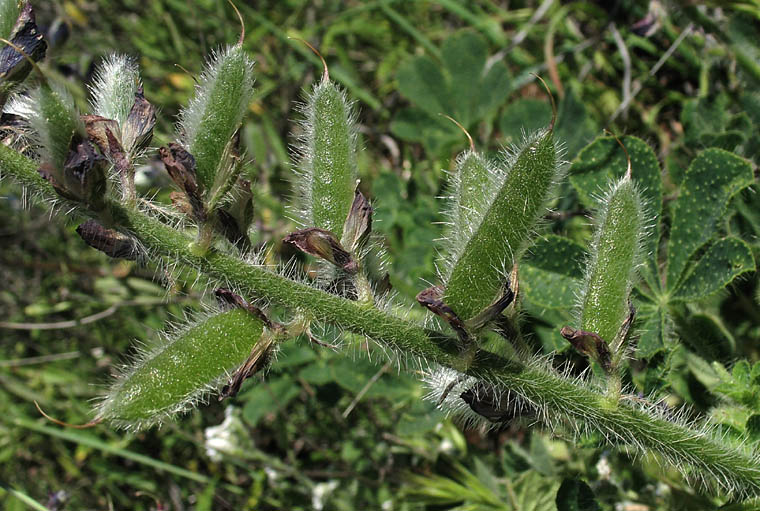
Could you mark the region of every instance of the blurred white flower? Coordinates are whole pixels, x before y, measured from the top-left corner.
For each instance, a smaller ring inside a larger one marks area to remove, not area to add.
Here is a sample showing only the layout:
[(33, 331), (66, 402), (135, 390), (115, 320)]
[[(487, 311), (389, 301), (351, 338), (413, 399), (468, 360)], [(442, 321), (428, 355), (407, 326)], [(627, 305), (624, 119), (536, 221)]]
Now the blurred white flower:
[(246, 428), (241, 419), (239, 410), (232, 406), (228, 406), (225, 410), (225, 419), (220, 425), (206, 428), (205, 433), (205, 441), (206, 453), (212, 461), (217, 462), (221, 461), (224, 455), (244, 456), (247, 449), (252, 448), (253, 444)]
[(336, 489), (339, 484), (338, 480), (332, 480), (330, 481), (316, 484), (312, 490), (312, 507), (317, 511), (321, 511), (324, 507), (324, 501), (326, 497)]

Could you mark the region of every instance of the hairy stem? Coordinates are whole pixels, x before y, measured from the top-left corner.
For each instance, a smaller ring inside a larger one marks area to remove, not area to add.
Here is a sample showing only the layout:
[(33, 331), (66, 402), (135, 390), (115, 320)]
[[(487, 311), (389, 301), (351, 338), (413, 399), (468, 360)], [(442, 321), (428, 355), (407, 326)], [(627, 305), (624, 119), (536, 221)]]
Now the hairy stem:
[[(501, 385), (533, 404), (540, 412), (539, 416), (549, 425), (564, 424), (580, 434), (599, 432), (610, 444), (629, 446), (643, 453), (653, 453), (683, 469), (687, 465), (693, 468), (692, 481), (704, 484), (716, 484), (724, 490), (742, 495), (760, 496), (760, 463), (749, 454), (723, 443), (706, 433), (666, 419), (659, 413), (638, 405), (636, 399), (611, 399), (582, 381), (572, 381), (539, 365), (526, 365), (480, 351), (467, 371), (469, 375)], [(211, 250), (204, 256), (195, 255), (191, 249), (192, 238), (142, 213), (110, 201), (108, 207), (117, 226), (139, 238), (150, 252), (193, 266), (209, 277), (289, 308), (294, 308), (358, 334), (364, 335), (402, 355), (449, 367), (456, 367), (459, 356), (454, 338), (439, 332), (425, 329), (416, 324), (365, 304), (354, 302), (285, 278), (268, 270)], [(5, 146), (0, 145), (0, 173), (10, 175), (22, 185), (48, 199), (58, 198), (51, 186), (37, 174), (37, 164)]]

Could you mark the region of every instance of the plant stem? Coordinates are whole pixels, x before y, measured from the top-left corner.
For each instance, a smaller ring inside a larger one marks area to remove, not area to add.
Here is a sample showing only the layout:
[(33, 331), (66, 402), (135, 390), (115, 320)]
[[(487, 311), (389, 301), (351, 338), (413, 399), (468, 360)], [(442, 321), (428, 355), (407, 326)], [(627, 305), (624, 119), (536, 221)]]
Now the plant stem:
[[(549, 426), (566, 425), (580, 435), (598, 432), (609, 444), (631, 446), (641, 452), (654, 452), (686, 473), (685, 464), (695, 468), (692, 480), (702, 484), (715, 483), (724, 490), (742, 495), (760, 496), (760, 463), (750, 455), (716, 439), (707, 433), (670, 421), (661, 413), (639, 405), (637, 399), (611, 399), (585, 382), (566, 378), (539, 364), (522, 364), (481, 350), (467, 370), (468, 374), (504, 387), (536, 407), (540, 418)], [(462, 365), (455, 338), (437, 331), (426, 329), (410, 321), (379, 310), (368, 304), (354, 302), (289, 279), (260, 266), (255, 266), (212, 249), (204, 256), (195, 255), (191, 249), (192, 238), (134, 209), (128, 208), (112, 200), (107, 200), (107, 206), (117, 226), (138, 238), (151, 254), (179, 261), (218, 281), (283, 306), (305, 312), (315, 319), (329, 322), (349, 331), (366, 336), (406, 359), (456, 368)], [(0, 173), (11, 175), (17, 182), (44, 198), (59, 200), (53, 189), (37, 172), (37, 164), (4, 145), (0, 145)], [(80, 208), (82, 215), (93, 215)]]

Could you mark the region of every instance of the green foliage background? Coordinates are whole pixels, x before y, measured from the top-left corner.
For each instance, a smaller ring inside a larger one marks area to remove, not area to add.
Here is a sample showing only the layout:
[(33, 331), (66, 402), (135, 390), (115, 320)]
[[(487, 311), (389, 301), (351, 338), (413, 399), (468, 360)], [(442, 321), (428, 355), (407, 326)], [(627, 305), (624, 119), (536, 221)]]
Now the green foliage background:
[[(639, 393), (658, 392), (666, 407), (688, 404), (695, 415), (711, 414), (730, 436), (760, 440), (760, 313), (754, 269), (760, 231), (760, 201), (751, 189), (760, 159), (760, 49), (756, 45), (760, 7), (752, 2), (728, 2), (722, 10), (673, 5), (655, 15), (657, 29), (649, 36), (637, 35), (631, 27), (647, 15), (647, 5), (621, 0), (603, 8), (594, 2), (552, 3), (541, 16), (535, 16), (541, 2), (432, 2), (313, 2), (290, 0), (239, 6), (246, 22), (245, 48), (255, 60), (256, 91), (242, 136), (251, 164), (245, 170), (254, 180), (258, 244), (272, 243), (288, 258), (278, 241), (293, 228), (282, 205), (292, 195), (289, 148), (296, 133), (294, 104), (322, 72), (314, 55), (291, 35), (311, 41), (326, 57), (332, 77), (358, 102), (363, 147), (358, 172), (376, 207), (375, 225), (392, 259), (391, 282), (402, 297), (410, 298), (435, 277), (433, 241), (441, 235), (438, 200), (455, 154), (466, 148), (466, 139), (438, 113), (452, 115), (469, 129), (479, 150), (494, 151), (547, 122), (552, 110), (530, 73), (545, 75), (558, 98), (557, 138), (565, 141), (571, 176), (555, 206), (556, 214), (525, 266), (525, 327), (538, 347), (584, 367), (555, 328), (570, 317), (590, 230), (583, 213), (594, 207), (600, 183), (626, 167), (611, 138), (594, 141), (603, 127), (638, 137), (624, 137), (637, 176), (651, 185), (643, 189), (652, 213), (662, 212), (651, 229), (670, 236), (647, 247), (664, 265), (645, 268), (646, 288), (639, 289), (639, 339), (633, 375)], [(71, 228), (62, 227), (5, 181), (0, 184), (0, 409), (0, 503), (7, 510), (23, 509), (25, 498), (52, 509), (571, 509), (613, 509), (616, 504), (641, 504), (653, 509), (715, 509), (730, 502), (693, 493), (678, 476), (651, 461), (600, 449), (593, 437), (579, 448), (519, 421), (489, 433), (459, 428), (422, 398), (424, 391), (413, 375), (399, 373), (357, 339), (353, 359), (302, 343), (288, 343), (264, 381), (249, 381), (236, 399), (212, 404), (160, 429), (129, 436), (102, 426), (79, 432), (42, 421), (32, 402), (64, 421), (86, 423), (92, 404), (115, 366), (129, 358), (133, 339), (148, 343), (166, 321), (200, 309), (200, 290), (178, 282), (168, 292), (154, 281), (155, 269), (110, 260), (85, 246)], [(173, 139), (175, 115), (190, 96), (204, 54), (238, 38), (238, 25), (232, 9), (224, 1), (152, 1), (35, 3), (41, 26), (68, 25), (71, 35), (49, 50), (46, 72), (68, 87), (83, 105), (94, 65), (112, 50), (139, 56), (147, 99), (162, 108), (154, 146)], [(220, 457), (208, 455), (203, 430), (223, 422), (226, 408), (237, 447)], [(169, 194), (156, 163), (149, 162), (144, 193)], [(630, 64), (631, 83), (610, 23), (620, 32)], [(650, 72), (682, 33), (687, 35), (654, 73)], [(733, 169), (707, 188), (712, 168)], [(627, 109), (618, 111), (626, 91), (638, 91)], [(733, 273), (720, 274), (726, 259), (734, 265)], [(31, 328), (28, 323), (45, 323), (50, 329)]]

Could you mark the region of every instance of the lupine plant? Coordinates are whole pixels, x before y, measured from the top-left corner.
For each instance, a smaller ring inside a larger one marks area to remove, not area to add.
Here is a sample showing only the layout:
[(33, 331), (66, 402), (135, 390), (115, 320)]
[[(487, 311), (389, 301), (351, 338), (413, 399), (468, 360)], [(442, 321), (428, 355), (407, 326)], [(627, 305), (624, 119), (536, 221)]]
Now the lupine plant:
[[(303, 134), (296, 149), (298, 171), (290, 210), (301, 227), (282, 240), (318, 261), (316, 275), (305, 275), (290, 263), (272, 267), (252, 244), (252, 184), (242, 177), (239, 129), (254, 90), (254, 64), (239, 43), (216, 50), (208, 59), (190, 103), (181, 113), (176, 140), (157, 150), (175, 188), (171, 207), (155, 204), (135, 191), (134, 168), (149, 150), (156, 111), (145, 98), (135, 61), (118, 54), (105, 59), (92, 85), (91, 114), (78, 112), (70, 95), (41, 76), (3, 106), (23, 127), (6, 131), (0, 150), (0, 173), (78, 224), (83, 241), (113, 257), (134, 259), (182, 279), (189, 270), (212, 289), (216, 306), (166, 331), (154, 345), (144, 348), (121, 372), (95, 408), (93, 420), (133, 431), (161, 425), (212, 395), (232, 399), (247, 378), (265, 373), (282, 345), (300, 338), (321, 348), (350, 349), (356, 336), (368, 339), (401, 369), (421, 371), (435, 405), (477, 424), (496, 425), (526, 415), (553, 431), (580, 440), (594, 435), (607, 444), (678, 467), (688, 481), (706, 491), (721, 491), (740, 497), (760, 495), (760, 461), (752, 444), (720, 433), (717, 427), (661, 406), (656, 396), (640, 396), (631, 386), (627, 367), (634, 352), (664, 342), (668, 302), (694, 300), (713, 293), (756, 266), (750, 248), (739, 238), (716, 239), (719, 221), (730, 198), (754, 181), (750, 163), (731, 153), (713, 148), (698, 154), (687, 170), (671, 221), (666, 267), (660, 267), (662, 188), (659, 166), (650, 147), (635, 137), (601, 137), (585, 149), (570, 167), (570, 181), (592, 213), (595, 234), (587, 247), (557, 236), (540, 236), (568, 170), (560, 140), (555, 135), (555, 115), (542, 127), (493, 158), (473, 145), (456, 159), (445, 198), (446, 234), (439, 247), (438, 282), (417, 294), (426, 318), (418, 321), (389, 289), (383, 252), (372, 229), (373, 208), (358, 180), (356, 108), (330, 77), (327, 67), (301, 107)], [(584, 373), (555, 369), (550, 358), (536, 354), (520, 329), (523, 300), (548, 307), (560, 300), (575, 302), (573, 319), (557, 331), (592, 368)], [(3, 91), (15, 88), (44, 54), (44, 43), (31, 49), (15, 35), (33, 19), (29, 6), (15, 11), (2, 1), (0, 29), (11, 44), (3, 48), (20, 75), (3, 69)]]

